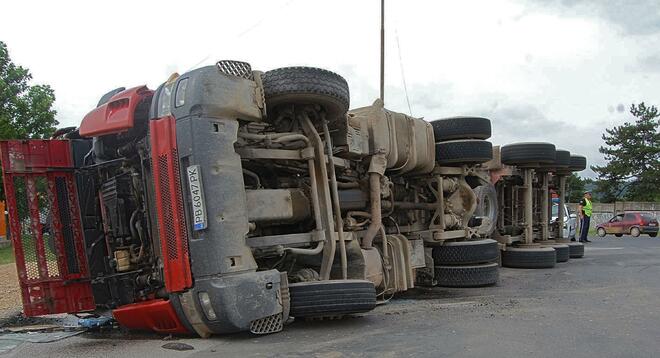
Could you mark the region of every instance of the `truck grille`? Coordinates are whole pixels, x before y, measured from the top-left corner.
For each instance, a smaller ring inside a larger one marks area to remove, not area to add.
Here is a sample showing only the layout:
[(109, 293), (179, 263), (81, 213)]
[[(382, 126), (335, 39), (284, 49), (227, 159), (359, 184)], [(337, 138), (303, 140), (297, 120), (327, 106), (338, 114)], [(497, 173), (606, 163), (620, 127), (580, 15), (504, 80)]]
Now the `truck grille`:
[(251, 66), (249, 63), (239, 61), (227, 60), (222, 60), (217, 62), (217, 66), (220, 71), (221, 72), (228, 75), (239, 77), (250, 80), (254, 79), (253, 78)]
[(277, 314), (273, 315), (252, 321), (250, 327), (250, 332), (254, 334), (267, 334), (279, 332), (283, 329), (283, 325), (282, 312)]

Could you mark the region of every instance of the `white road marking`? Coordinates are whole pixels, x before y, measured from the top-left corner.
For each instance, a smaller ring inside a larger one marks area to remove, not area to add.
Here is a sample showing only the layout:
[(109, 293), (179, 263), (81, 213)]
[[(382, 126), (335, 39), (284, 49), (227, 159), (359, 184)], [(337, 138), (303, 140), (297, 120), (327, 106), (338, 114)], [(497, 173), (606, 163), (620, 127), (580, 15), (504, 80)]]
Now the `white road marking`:
[(585, 250), (589, 251), (598, 250), (620, 250), (625, 249), (622, 247), (614, 247), (610, 248), (604, 247), (585, 247)]

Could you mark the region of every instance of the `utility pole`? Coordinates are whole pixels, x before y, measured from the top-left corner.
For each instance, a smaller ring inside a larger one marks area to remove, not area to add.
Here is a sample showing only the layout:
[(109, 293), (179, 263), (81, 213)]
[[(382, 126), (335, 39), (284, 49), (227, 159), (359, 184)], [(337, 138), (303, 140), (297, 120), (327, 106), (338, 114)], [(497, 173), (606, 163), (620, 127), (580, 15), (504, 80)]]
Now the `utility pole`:
[(385, 60), (384, 56), (385, 36), (384, 22), (385, 14), (384, 5), (385, 7), (385, 0), (381, 0), (381, 24), (380, 59), (380, 99), (384, 104), (384, 68)]

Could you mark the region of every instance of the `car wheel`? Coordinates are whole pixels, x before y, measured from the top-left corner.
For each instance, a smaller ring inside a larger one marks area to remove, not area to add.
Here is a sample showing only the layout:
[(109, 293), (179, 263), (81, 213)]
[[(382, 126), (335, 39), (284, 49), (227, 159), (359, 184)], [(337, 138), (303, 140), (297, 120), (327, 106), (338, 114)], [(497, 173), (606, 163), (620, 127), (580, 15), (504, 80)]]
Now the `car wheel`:
[(605, 229), (601, 227), (602, 228), (598, 228), (597, 233), (599, 237), (605, 237), (606, 235), (606, 231)]
[(615, 237), (621, 237), (624, 235), (622, 234), (618, 233), (613, 235), (617, 236)]
[(634, 237), (638, 237), (640, 236), (640, 232), (639, 228), (635, 227), (634, 227), (630, 229), (630, 235)]
[(657, 232), (655, 233), (649, 233), (649, 236), (652, 237), (657, 237)]

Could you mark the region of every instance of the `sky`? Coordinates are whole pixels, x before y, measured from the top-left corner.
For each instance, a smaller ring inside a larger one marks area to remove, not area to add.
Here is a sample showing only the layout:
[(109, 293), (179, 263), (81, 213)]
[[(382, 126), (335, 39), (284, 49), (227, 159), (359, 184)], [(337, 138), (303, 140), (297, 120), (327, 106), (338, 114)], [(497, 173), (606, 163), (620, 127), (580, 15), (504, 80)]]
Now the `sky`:
[[(547, 141), (588, 158), (589, 164), (604, 164), (598, 149), (603, 143), (601, 136), (606, 128), (633, 120), (628, 111), (632, 103), (660, 104), (660, 0), (505, 0), (459, 1), (386, 0), (386, 71), (385, 107), (429, 120), (458, 115), (475, 115), (491, 118), (493, 130), (492, 142), (496, 145), (525, 141)], [(322, 67), (338, 73), (349, 81), (352, 108), (366, 106), (379, 96), (380, 0), (360, 0), (124, 1), (13, 1), (3, 3), (0, 40), (7, 44), (13, 61), (30, 69), (35, 84), (49, 84), (55, 89), (57, 117), (61, 126), (76, 125), (94, 107), (102, 95), (113, 88), (146, 84), (153, 90), (173, 72), (180, 73), (224, 59), (243, 60), (262, 71), (293, 65)], [(590, 169), (579, 173), (587, 178), (595, 175)]]

